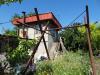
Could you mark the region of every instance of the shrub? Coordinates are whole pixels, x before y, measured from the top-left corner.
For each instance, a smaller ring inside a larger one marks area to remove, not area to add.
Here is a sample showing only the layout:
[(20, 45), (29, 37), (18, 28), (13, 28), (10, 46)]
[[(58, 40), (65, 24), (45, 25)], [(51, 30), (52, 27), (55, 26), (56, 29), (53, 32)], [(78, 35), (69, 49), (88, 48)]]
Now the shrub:
[(28, 50), (35, 46), (36, 44), (36, 40), (35, 39), (33, 40), (26, 40), (28, 41), (24, 40), (20, 40), (19, 44), (17, 48), (13, 50), (9, 49), (9, 51), (7, 53), (7, 58), (11, 65), (12, 66), (14, 66), (19, 63), (24, 63), (28, 60), (29, 56)]

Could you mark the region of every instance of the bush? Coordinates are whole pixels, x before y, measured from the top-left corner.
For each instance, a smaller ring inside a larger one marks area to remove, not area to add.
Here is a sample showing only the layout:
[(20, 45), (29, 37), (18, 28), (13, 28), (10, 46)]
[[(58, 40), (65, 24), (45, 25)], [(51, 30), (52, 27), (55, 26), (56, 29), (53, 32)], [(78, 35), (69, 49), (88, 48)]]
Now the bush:
[(28, 50), (35, 46), (36, 44), (36, 40), (35, 39), (33, 40), (26, 40), (28, 41), (24, 40), (20, 40), (18, 47), (15, 49), (14, 50), (10, 49), (9, 50), (7, 53), (7, 60), (10, 62), (11, 66), (14, 66), (19, 63), (24, 63), (29, 59), (29, 55)]

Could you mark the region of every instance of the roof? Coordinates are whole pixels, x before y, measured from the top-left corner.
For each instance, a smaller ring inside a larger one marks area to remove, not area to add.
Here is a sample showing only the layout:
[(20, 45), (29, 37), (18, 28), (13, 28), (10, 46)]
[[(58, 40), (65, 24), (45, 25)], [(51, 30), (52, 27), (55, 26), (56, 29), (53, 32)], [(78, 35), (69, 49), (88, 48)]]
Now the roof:
[[(39, 14), (39, 17), (40, 21), (51, 20), (53, 21), (54, 25), (55, 25), (59, 28), (61, 28), (62, 27), (58, 20), (56, 18), (53, 14), (54, 13), (51, 12), (47, 13)], [(36, 15), (32, 15), (34, 16), (26, 17), (26, 23), (32, 23), (37, 22), (37, 18)], [(19, 18), (21, 19), (13, 19), (12, 23), (17, 26), (17, 25), (21, 25), (18, 23), (18, 21), (22, 23), (23, 23), (23, 18)]]

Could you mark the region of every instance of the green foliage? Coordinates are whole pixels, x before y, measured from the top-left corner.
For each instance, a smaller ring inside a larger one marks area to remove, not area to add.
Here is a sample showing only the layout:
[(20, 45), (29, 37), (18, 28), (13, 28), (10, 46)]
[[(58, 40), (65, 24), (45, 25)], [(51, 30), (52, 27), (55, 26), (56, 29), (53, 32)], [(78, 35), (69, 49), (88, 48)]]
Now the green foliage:
[[(14, 29), (11, 30), (6, 30), (5, 33), (3, 35), (8, 38), (8, 40), (6, 38), (3, 39), (3, 36), (0, 37), (0, 39), (2, 39), (3, 42), (2, 41), (1, 52), (7, 52), (10, 48), (11, 50), (17, 47), (19, 43), (19, 41), (16, 31), (18, 29), (15, 27)], [(9, 41), (8, 41), (9, 40)]]
[[(74, 50), (72, 51), (80, 49), (87, 51), (85, 50), (88, 50), (87, 36), (85, 27), (81, 27), (77, 28), (67, 29), (61, 32), (60, 34), (64, 39), (64, 44), (67, 50)], [(92, 40), (92, 42), (93, 50), (100, 50), (100, 33), (99, 24), (98, 26), (94, 24), (90, 25)], [(95, 51), (97, 52), (99, 51)]]
[(23, 1), (21, 0), (0, 0), (0, 5), (7, 4), (14, 2), (18, 2), (21, 3)]
[[(16, 39), (10, 41), (8, 45), (7, 43), (5, 46), (5, 49), (7, 49), (7, 58), (11, 65), (12, 66), (14, 66), (18, 63), (25, 63), (29, 57), (28, 51), (33, 47), (36, 45), (36, 40), (35, 39), (31, 40), (20, 39), (17, 37), (16, 38)], [(16, 32), (17, 28), (16, 27), (12, 30), (8, 30), (3, 34), (6, 35), (13, 36), (17, 36), (17, 35)], [(12, 46), (16, 46), (17, 47), (12, 47)]]
[[(82, 33), (76, 28), (72, 29), (68, 29), (60, 33), (60, 34), (64, 39), (64, 44), (67, 50), (74, 50), (74, 51), (79, 49), (83, 49), (85, 44), (86, 45), (87, 45), (86, 42), (88, 40), (84, 40), (87, 38), (85, 38), (85, 34), (82, 30)], [(86, 46), (85, 48), (87, 48)]]
[(63, 55), (58, 56), (55, 60), (46, 61), (40, 62), (37, 64), (37, 71), (36, 75), (89, 75), (89, 68), (90, 70), (89, 63), (89, 56), (86, 54), (83, 55), (79, 52), (74, 53), (72, 52), (66, 52), (68, 53), (64, 52)]
[(27, 14), (27, 18), (28, 17), (35, 15), (35, 13), (33, 12), (29, 12), (31, 13)]
[(97, 29), (99, 28), (94, 25), (90, 26), (92, 27), (91, 30), (92, 28), (91, 32), (93, 41), (93, 45), (95, 49), (100, 49), (100, 41), (99, 43), (100, 39), (100, 29)]
[(10, 30), (6, 30), (4, 34), (5, 35), (16, 36), (17, 36), (17, 32), (16, 34), (17, 28), (15, 27), (14, 29)]
[(99, 29), (100, 25), (100, 23), (98, 26), (93, 24), (92, 26), (91, 24), (91, 29), (92, 39), (92, 43), (94, 51), (94, 55), (96, 55), (100, 54), (100, 27)]
[(29, 49), (30, 51), (31, 47), (34, 47), (36, 43), (36, 42), (35, 38), (34, 40), (26, 40), (28, 41), (24, 40), (20, 40), (19, 46), (15, 49), (11, 50), (10, 48), (9, 51), (7, 53), (7, 58), (11, 65), (12, 66), (14, 66), (18, 63), (25, 63), (29, 57), (28, 52)]
[[(23, 15), (22, 15), (15, 13), (13, 17), (12, 16), (12, 21), (14, 19), (18, 19), (23, 18)], [(31, 12), (25, 15), (27, 16), (24, 17), (30, 17), (36, 14), (33, 12)]]
[(15, 13), (12, 19), (19, 18), (21, 18), (19, 14)]

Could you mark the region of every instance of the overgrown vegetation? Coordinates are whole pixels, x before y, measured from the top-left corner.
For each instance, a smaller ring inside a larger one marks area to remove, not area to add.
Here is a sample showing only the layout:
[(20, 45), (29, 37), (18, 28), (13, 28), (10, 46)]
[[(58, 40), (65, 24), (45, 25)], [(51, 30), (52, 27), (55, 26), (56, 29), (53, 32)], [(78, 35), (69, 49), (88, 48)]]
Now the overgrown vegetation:
[[(17, 19), (23, 18), (24, 16), (19, 14), (15, 13), (13, 17), (12, 16), (12, 20)], [(30, 17), (36, 14), (33, 12), (31, 12), (27, 14), (26, 15), (25, 17)]]
[(24, 65), (27, 60), (28, 60), (29, 56), (29, 53), (28, 52), (31, 48), (35, 46), (36, 42), (36, 40), (34, 39), (32, 40), (26, 40), (28, 41), (24, 40), (19, 40), (19, 44), (17, 48), (13, 49), (13, 50), (9, 48), (8, 52), (7, 53), (7, 58), (11, 65), (12, 66), (14, 66), (19, 63), (24, 63)]
[(18, 2), (21, 3), (23, 1), (21, 0), (0, 0), (0, 5), (7, 4), (14, 2)]
[(73, 53), (75, 52), (65, 52), (61, 55), (59, 56), (54, 60), (39, 62), (37, 65), (37, 70), (36, 75), (89, 75), (89, 69), (90, 71), (89, 62), (89, 58), (88, 54), (83, 53), (85, 54), (84, 55), (80, 54), (83, 52), (78, 51), (80, 52)]
[(100, 58), (95, 57), (96, 69), (96, 71), (97, 75), (100, 75)]
[[(88, 47), (87, 40), (86, 30), (85, 27), (80, 27), (78, 28), (68, 29), (61, 32), (61, 36), (64, 38), (64, 44), (67, 50), (71, 50), (75, 51), (80, 49), (86, 51), (88, 51)], [(92, 24), (91, 26), (90, 24), (92, 39), (92, 44), (94, 52), (95, 56), (96, 55), (100, 54), (100, 27), (99, 29), (100, 25), (97, 26), (96, 24)]]
[(9, 29), (4, 32), (4, 35), (15, 36), (17, 36), (17, 27), (14, 27), (14, 29), (10, 30)]

